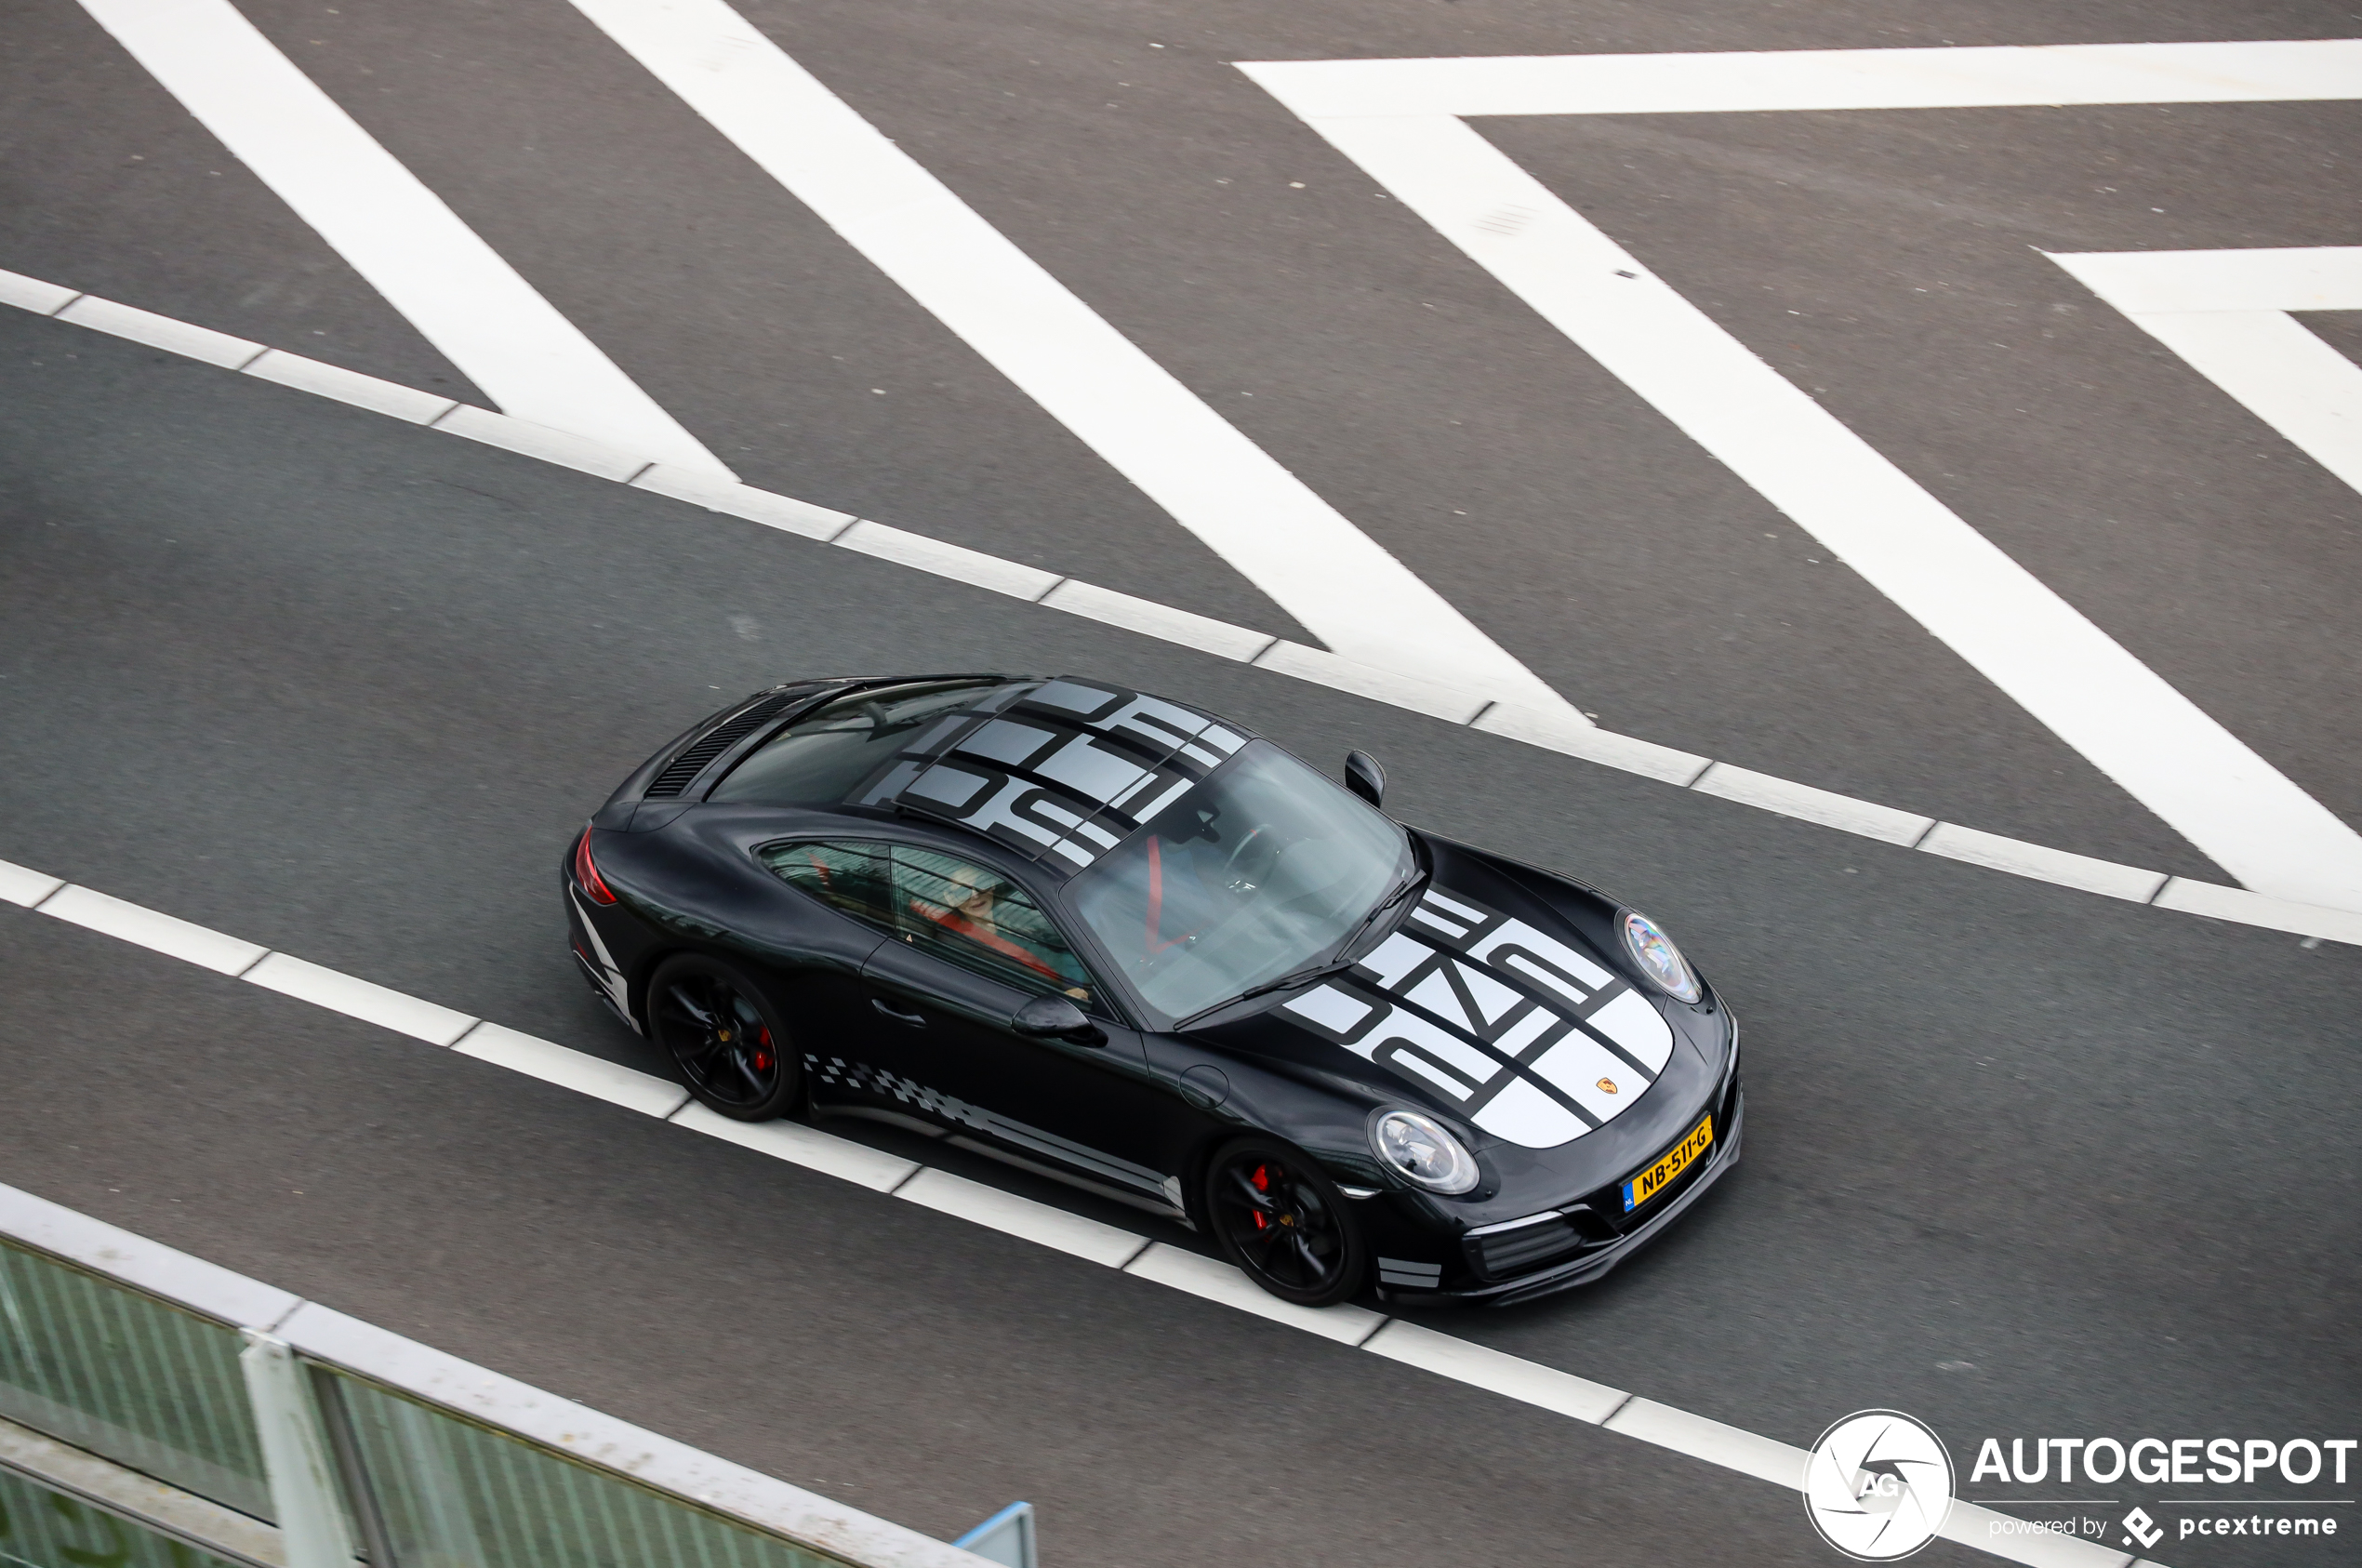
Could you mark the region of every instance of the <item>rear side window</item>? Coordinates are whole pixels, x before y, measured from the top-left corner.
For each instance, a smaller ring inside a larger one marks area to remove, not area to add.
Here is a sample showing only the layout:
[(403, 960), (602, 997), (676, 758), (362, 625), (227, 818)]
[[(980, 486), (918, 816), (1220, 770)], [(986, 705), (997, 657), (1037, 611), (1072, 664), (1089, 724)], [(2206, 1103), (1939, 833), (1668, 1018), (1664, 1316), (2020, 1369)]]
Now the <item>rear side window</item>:
[(1066, 995), (1087, 1006), (1093, 999), (1089, 974), (1057, 928), (1023, 890), (1001, 872), (951, 855), (898, 844), (894, 851), (894, 892), (900, 934), (913, 946), (971, 970), (1031, 991)]
[(837, 804), (850, 798), (926, 725), (942, 715), (968, 706), (998, 681), (922, 682), (856, 694), (828, 705), (791, 724), (742, 760), (709, 794), (710, 801), (781, 806)]
[(884, 933), (897, 933), (888, 844), (858, 841), (815, 841), (767, 845), (757, 851), (757, 857), (783, 880), (831, 907)]

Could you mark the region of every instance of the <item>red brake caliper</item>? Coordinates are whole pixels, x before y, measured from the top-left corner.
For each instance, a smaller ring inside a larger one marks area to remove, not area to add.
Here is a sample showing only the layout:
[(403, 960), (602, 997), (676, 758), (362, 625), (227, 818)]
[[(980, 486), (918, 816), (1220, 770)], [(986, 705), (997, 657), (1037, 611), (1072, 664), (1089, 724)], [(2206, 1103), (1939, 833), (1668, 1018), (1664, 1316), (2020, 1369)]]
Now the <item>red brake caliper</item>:
[(757, 1051), (752, 1064), (757, 1072), (767, 1071), (773, 1063), (768, 1048), (772, 1043), (772, 1034), (766, 1025), (762, 1030), (758, 1038), (758, 1045), (763, 1048)]
[[(1258, 1165), (1251, 1177), (1252, 1183), (1258, 1191), (1267, 1193), (1269, 1189), (1269, 1182), (1267, 1165)], [(1262, 1214), (1258, 1212), (1253, 1215), (1254, 1224), (1257, 1229), (1267, 1229), (1267, 1222)]]

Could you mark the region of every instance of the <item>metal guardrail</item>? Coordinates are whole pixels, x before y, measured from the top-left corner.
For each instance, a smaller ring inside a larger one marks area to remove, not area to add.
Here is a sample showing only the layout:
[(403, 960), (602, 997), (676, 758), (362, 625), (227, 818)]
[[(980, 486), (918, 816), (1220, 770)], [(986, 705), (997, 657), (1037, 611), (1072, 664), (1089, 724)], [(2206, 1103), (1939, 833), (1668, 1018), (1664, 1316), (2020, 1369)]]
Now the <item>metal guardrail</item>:
[(4, 1242), (0, 1246), (0, 1415), (256, 1518), (272, 1520), (269, 1484), (239, 1366), (242, 1343), (237, 1330)]
[(48, 1568), (980, 1568), (980, 1557), (638, 1428), (10, 1188), (0, 1187), (0, 1563)]
[(68, 1494), (0, 1468), (0, 1563), (12, 1568), (245, 1568), (245, 1561), (221, 1558)]

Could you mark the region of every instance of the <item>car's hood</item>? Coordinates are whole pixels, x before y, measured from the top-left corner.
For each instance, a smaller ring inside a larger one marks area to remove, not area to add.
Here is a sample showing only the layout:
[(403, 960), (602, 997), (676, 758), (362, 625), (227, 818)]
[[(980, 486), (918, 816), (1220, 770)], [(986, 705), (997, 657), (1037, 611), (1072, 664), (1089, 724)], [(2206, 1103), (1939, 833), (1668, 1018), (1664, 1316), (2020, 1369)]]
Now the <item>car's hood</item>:
[(1430, 838), (1433, 877), (1390, 934), (1348, 970), (1290, 998), (1263, 1016), (1265, 1031), (1281, 1023), (1388, 1072), (1419, 1096), (1505, 1142), (1540, 1150), (1583, 1137), (1629, 1111), (1665, 1070), (1678, 1042), (1658, 1000), (1610, 961), (1604, 950), (1614, 908), (1587, 889), (1542, 873), (1517, 875), (1490, 857)]

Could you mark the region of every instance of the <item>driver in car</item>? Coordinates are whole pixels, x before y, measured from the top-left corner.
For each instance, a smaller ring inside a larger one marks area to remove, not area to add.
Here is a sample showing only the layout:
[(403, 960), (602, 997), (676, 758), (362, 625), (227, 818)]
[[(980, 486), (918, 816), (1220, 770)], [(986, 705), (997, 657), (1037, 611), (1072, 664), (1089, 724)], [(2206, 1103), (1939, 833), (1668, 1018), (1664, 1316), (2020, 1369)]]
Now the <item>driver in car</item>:
[[(1001, 886), (998, 881), (974, 868), (962, 867), (953, 872), (945, 886), (946, 908), (939, 910), (922, 904), (920, 910), (940, 926), (1015, 962), (1055, 983), (1067, 978), (1040, 953), (1024, 943), (1022, 934), (1006, 933), (998, 920), (996, 908)], [(1064, 994), (1078, 1001), (1089, 1001), (1089, 992), (1081, 987), (1063, 986)]]

